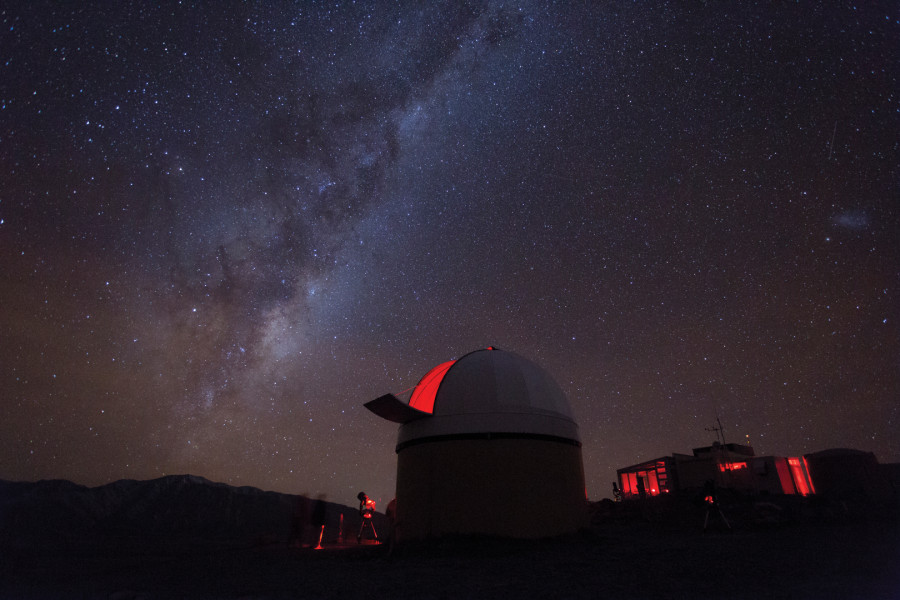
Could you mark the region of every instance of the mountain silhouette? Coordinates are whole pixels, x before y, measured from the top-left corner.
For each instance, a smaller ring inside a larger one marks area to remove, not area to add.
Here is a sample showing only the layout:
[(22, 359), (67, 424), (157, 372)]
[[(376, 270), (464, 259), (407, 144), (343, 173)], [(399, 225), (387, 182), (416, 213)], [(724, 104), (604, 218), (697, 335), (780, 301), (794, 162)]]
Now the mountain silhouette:
[[(309, 520), (315, 501), (303, 496), (264, 491), (253, 487), (235, 487), (191, 475), (171, 475), (148, 481), (122, 480), (91, 488), (63, 480), (45, 480), (32, 483), (0, 481), (0, 542), (22, 543), (29, 540), (104, 538), (128, 538), (196, 540), (241, 540), (278, 542), (312, 536)], [(353, 538), (359, 526), (357, 509), (325, 501), (326, 541), (337, 540), (343, 514), (343, 533), (348, 540)], [(385, 516), (377, 515), (382, 523)]]

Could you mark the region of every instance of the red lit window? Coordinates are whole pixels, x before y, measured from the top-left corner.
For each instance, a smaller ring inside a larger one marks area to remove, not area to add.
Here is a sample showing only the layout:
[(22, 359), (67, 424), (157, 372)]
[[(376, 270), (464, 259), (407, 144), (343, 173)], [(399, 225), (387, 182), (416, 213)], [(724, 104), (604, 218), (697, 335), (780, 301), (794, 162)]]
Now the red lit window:
[(628, 473), (629, 485), (630, 487), (630, 491), (633, 495), (638, 493), (637, 481), (637, 477), (636, 473)]
[[(809, 484), (809, 490), (811, 494), (816, 494), (813, 483), (811, 478), (808, 478), (807, 480)], [(808, 464), (805, 457), (803, 457), (803, 459), (804, 469), (807, 475), (809, 474), (809, 469)]]
[(775, 461), (776, 470), (782, 487), (783, 493), (788, 494), (795, 494), (796, 492), (791, 476), (787, 462), (782, 458), (776, 458)]
[(728, 462), (719, 464), (719, 468), (721, 472), (730, 471), (734, 471), (748, 468), (746, 462)]
[(788, 462), (790, 466), (790, 470), (793, 481), (794, 484), (798, 493), (805, 496), (810, 494), (810, 488), (808, 484), (806, 475), (801, 465), (799, 458), (788, 458)]

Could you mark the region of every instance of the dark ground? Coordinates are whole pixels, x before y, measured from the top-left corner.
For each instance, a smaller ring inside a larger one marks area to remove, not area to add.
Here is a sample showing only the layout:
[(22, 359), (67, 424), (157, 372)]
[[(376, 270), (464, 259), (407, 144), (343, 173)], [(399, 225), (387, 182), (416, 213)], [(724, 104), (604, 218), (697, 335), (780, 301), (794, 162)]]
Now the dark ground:
[(703, 512), (692, 512), (695, 523), (674, 524), (649, 512), (616, 510), (595, 516), (593, 529), (571, 538), (528, 542), (467, 539), (401, 547), (389, 554), (387, 546), (331, 546), (322, 551), (287, 547), (285, 543), (167, 542), (158, 539), (93, 542), (86, 540), (5, 543), (0, 566), (0, 595), (4, 598), (323, 598), (719, 598), (833, 598), (900, 599), (900, 540), (897, 519), (870, 516), (832, 519), (827, 522), (795, 522), (753, 527), (742, 521), (732, 534), (719, 523), (702, 532)]

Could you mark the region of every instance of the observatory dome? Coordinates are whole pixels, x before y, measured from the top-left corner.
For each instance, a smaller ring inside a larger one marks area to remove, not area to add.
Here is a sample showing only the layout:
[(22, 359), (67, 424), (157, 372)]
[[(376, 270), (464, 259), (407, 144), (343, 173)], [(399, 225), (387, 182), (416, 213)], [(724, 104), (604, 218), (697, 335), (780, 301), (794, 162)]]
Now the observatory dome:
[(369, 411), (400, 424), (397, 447), (397, 520), (402, 523), (404, 539), (420, 539), (455, 534), (483, 534), (510, 537), (538, 538), (578, 531), (587, 521), (583, 465), (578, 428), (563, 392), (546, 371), (516, 353), (489, 348), (478, 350), (434, 367), (415, 386), (407, 403), (389, 393), (365, 404)]
[(424, 376), (411, 394), (409, 406), (431, 416), (408, 421), (401, 427), (398, 438), (398, 448), (417, 441), (438, 437), (472, 434), (503, 434), (545, 436), (575, 443), (580, 443), (578, 428), (565, 395), (550, 375), (535, 363), (513, 352), (489, 348), (469, 353), (458, 359), (437, 366)]

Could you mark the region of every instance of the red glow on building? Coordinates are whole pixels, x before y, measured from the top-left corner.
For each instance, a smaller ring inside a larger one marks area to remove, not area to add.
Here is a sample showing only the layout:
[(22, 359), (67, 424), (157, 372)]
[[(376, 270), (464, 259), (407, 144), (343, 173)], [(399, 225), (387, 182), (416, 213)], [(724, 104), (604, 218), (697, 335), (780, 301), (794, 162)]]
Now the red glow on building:
[(808, 496), (816, 493), (808, 465), (805, 457), (756, 456), (751, 446), (717, 443), (710, 446), (693, 449), (692, 455), (678, 453), (617, 470), (618, 481), (613, 489), (618, 498), (625, 499), (647, 497), (683, 491), (693, 493), (704, 487), (705, 483), (713, 481), (718, 488), (735, 490), (750, 494), (779, 494)]
[[(805, 473), (809, 476), (809, 468), (807, 460), (805, 456), (802, 457), (804, 469)], [(811, 477), (808, 477), (809, 488), (811, 495), (816, 493)]]
[(719, 464), (719, 470), (723, 472), (728, 471), (735, 471), (745, 469), (747, 468), (747, 462), (727, 462)]
[(775, 462), (777, 472), (784, 494), (795, 494), (796, 492), (787, 463), (783, 458), (778, 458)]
[(811, 482), (809, 482), (808, 478), (799, 458), (792, 458), (788, 458), (788, 463), (790, 467), (790, 471), (797, 491), (800, 495), (806, 496), (811, 493)]
[(409, 403), (411, 407), (424, 412), (433, 413), (435, 397), (441, 382), (444, 376), (449, 369), (456, 361), (452, 360), (441, 364), (435, 367), (424, 376), (417, 385), (411, 396)]
[(648, 496), (656, 496), (670, 491), (669, 484), (667, 466), (665, 461), (652, 461), (638, 467), (638, 470), (620, 473), (621, 490), (625, 497)]

